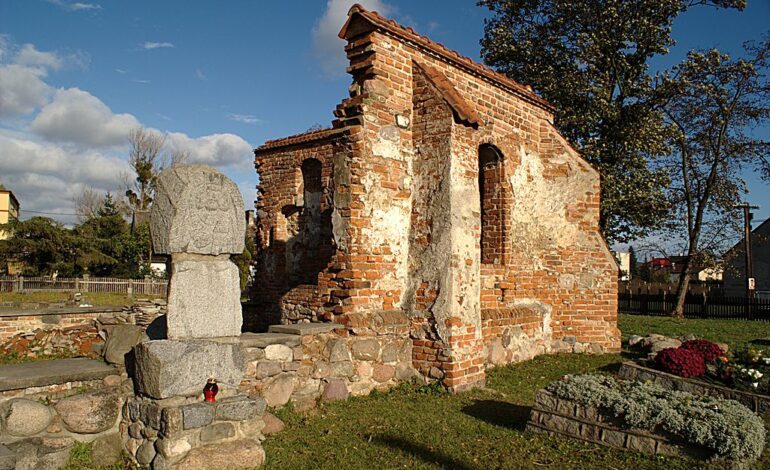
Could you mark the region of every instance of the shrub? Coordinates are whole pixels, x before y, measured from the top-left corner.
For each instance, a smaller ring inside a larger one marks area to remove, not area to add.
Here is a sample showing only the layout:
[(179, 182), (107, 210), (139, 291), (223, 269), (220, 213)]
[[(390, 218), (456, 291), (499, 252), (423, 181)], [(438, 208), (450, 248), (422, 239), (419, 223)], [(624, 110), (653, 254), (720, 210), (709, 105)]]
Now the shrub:
[(724, 353), (720, 347), (715, 343), (705, 340), (691, 340), (689, 341), (685, 341), (680, 347), (687, 350), (699, 352), (703, 355), (704, 360), (709, 363), (724, 355)]
[(627, 427), (652, 431), (661, 430), (677, 436), (687, 442), (709, 448), (721, 457), (736, 460), (747, 459), (754, 460), (760, 456), (764, 448), (765, 430), (763, 420), (736, 401), (713, 397), (698, 397), (686, 392), (665, 390), (656, 384), (618, 381), (608, 376), (586, 375), (566, 376), (561, 380), (548, 385), (547, 390), (561, 398), (571, 400), (586, 406), (593, 406), (620, 419)]
[(706, 371), (705, 363), (703, 355), (699, 352), (680, 348), (668, 348), (660, 351), (655, 357), (655, 362), (658, 368), (666, 372), (674, 374), (683, 377), (696, 377), (704, 375)]

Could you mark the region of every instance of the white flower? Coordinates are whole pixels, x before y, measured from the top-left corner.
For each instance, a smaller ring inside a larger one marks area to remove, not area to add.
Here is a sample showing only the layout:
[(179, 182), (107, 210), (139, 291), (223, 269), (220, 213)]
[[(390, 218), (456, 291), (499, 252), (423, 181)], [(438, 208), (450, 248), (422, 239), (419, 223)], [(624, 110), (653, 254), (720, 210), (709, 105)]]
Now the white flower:
[(758, 387), (758, 383), (757, 382), (753, 382), (752, 385), (755, 389), (756, 388)]

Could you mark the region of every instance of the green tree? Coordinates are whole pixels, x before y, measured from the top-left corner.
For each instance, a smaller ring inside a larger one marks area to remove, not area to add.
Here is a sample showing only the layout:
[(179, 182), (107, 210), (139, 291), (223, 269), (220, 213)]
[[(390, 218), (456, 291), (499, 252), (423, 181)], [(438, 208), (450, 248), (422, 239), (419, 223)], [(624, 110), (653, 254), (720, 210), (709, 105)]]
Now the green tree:
[(72, 232), (61, 224), (47, 217), (34, 217), (24, 221), (12, 221), (2, 226), (3, 230), (9, 231), (12, 235), (8, 239), (0, 240), (0, 259), (5, 263), (9, 260), (14, 259), (20, 261), (24, 264), (24, 275), (33, 276), (50, 275), (56, 272), (62, 276), (70, 276), (79, 275), (83, 270), (84, 265), (77, 264), (85, 259), (82, 245), (73, 237)]
[(683, 63), (677, 66), (661, 88), (670, 90), (671, 98), (664, 109), (667, 119), (675, 130), (671, 137), (673, 151), (663, 167), (669, 173), (673, 183), (668, 192), (676, 214), (670, 227), (684, 240), (687, 257), (678, 284), (676, 305), (672, 315), (683, 316), (685, 298), (692, 275), (693, 268), (713, 266), (734, 232), (729, 231), (730, 225), (737, 226), (738, 214), (734, 207), (745, 193), (745, 183), (739, 173), (741, 169), (752, 168), (761, 171), (767, 178), (770, 165), (770, 140), (761, 139), (753, 130), (770, 122), (770, 34), (763, 44), (747, 43), (745, 58), (735, 60), (716, 50), (701, 52), (691, 52)]
[(555, 125), (602, 173), (601, 226), (606, 238), (612, 241), (624, 241), (641, 236), (660, 226), (668, 208), (664, 191), (667, 184), (667, 174), (649, 165), (651, 159), (668, 153), (667, 127), (660, 107), (664, 98), (656, 93), (655, 80), (649, 70), (649, 59), (666, 53), (674, 41), (671, 35), (673, 22), (679, 14), (696, 5), (708, 5), (724, 8), (745, 8), (745, 0), (480, 0), (479, 4), (488, 8), (493, 16), (486, 22), (481, 54), (486, 63), (516, 80), (530, 84), (546, 99), (556, 106)]

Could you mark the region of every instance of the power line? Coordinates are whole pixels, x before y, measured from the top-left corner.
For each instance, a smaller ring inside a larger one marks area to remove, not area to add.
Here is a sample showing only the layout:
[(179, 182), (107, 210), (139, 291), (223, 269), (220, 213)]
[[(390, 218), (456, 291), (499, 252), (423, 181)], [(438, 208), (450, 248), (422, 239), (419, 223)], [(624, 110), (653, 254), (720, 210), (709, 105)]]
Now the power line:
[(25, 209), (24, 209), (19, 212), (23, 213), (28, 212), (32, 213), (50, 215), (71, 216), (77, 216), (80, 214), (60, 213), (47, 212), (41, 211), (37, 211)]

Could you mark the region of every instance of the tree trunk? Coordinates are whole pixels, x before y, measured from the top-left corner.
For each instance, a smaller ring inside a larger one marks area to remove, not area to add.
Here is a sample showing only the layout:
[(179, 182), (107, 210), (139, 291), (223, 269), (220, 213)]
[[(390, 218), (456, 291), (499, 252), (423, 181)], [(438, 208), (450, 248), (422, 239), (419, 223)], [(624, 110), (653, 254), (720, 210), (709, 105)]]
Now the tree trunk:
[(691, 257), (689, 257), (685, 262), (685, 266), (679, 278), (677, 289), (677, 295), (675, 307), (671, 313), (672, 317), (684, 318), (684, 314), (687, 292), (688, 294), (689, 284), (691, 279), (690, 266)]

